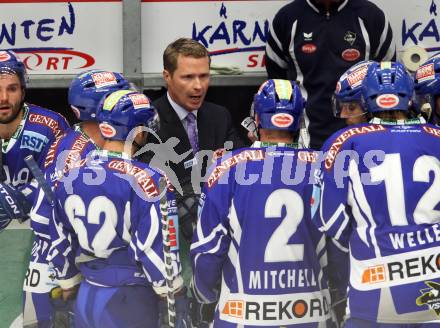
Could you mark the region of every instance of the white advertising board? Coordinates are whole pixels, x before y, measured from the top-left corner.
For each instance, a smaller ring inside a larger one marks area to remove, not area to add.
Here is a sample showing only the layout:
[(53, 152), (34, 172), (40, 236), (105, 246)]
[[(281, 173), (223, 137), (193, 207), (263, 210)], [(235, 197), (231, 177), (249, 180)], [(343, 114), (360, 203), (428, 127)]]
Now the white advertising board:
[(204, 44), (211, 55), (212, 65), (219, 66), (237, 67), (244, 72), (254, 72), (265, 71), (264, 64), (264, 46), (271, 20), (280, 7), (290, 1), (160, 1), (142, 0), (142, 73), (162, 73), (162, 54), (168, 44), (179, 37), (190, 37)]
[[(180, 37), (191, 37), (203, 43), (211, 53), (213, 65), (224, 66), (235, 66), (244, 72), (257, 72), (264, 71), (264, 44), (267, 34), (267, 26), (279, 8), (290, 1), (235, 1), (231, 0), (215, 1), (166, 1), (142, 0), (142, 73), (158, 73), (162, 71), (162, 54), (167, 44)], [(429, 55), (440, 50), (440, 34), (438, 28), (440, 24), (440, 0), (371, 0), (386, 12), (393, 29), (399, 58), (400, 60), (405, 50), (418, 46), (426, 50)]]
[(1, 1), (0, 20), (0, 49), (7, 49), (14, 50), (26, 64), (29, 74), (55, 75), (60, 74), (76, 74), (87, 69), (102, 68), (121, 72), (123, 67), (122, 12), (122, 0), (99, 1), (76, 0), (68, 1), (20, 1)]

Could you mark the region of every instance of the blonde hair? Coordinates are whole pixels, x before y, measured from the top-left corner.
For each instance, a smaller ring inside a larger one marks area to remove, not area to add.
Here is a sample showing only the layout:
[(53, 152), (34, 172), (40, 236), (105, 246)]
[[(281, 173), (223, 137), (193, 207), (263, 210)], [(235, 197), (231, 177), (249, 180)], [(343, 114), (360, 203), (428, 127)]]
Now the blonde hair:
[(164, 69), (168, 71), (172, 75), (177, 68), (177, 60), (179, 55), (183, 56), (188, 57), (200, 58), (209, 57), (209, 54), (207, 50), (203, 45), (196, 41), (192, 39), (188, 38), (179, 38), (173, 42), (168, 45), (163, 54), (163, 63)]

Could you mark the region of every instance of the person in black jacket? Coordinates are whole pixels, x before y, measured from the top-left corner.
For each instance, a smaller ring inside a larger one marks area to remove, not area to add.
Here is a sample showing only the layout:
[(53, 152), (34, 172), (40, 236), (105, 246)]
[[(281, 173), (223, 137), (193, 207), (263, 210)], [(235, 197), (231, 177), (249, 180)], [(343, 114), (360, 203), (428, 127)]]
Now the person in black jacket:
[[(210, 60), (208, 51), (203, 45), (189, 38), (179, 38), (168, 45), (163, 54), (163, 77), (167, 85), (167, 93), (153, 102), (153, 106), (157, 109), (160, 120), (160, 128), (154, 139), (149, 132), (149, 142), (143, 149), (149, 150), (143, 157), (152, 166), (163, 170), (175, 188), (180, 230), (185, 240), (181, 240), (180, 251), (184, 278), (187, 282), (191, 272), (189, 260), (189, 242), (192, 238), (193, 230), (197, 217), (198, 200), (207, 167), (210, 165), (216, 150), (229, 150), (243, 147), (244, 143), (235, 131), (229, 111), (225, 108), (205, 100), (210, 80)], [(194, 324), (199, 327), (205, 327), (210, 319), (202, 318), (198, 312), (203, 312), (195, 302), (192, 306), (192, 319)]]
[(310, 147), (319, 150), (323, 143), (331, 134), (344, 126), (344, 120), (335, 118), (332, 113), (331, 97), (338, 78), (350, 67), (356, 63), (365, 60), (372, 60), (379, 61), (395, 59), (396, 53), (392, 30), (384, 12), (371, 2), (366, 0), (294, 0), (279, 10), (272, 22), (266, 46), (266, 67), (269, 79), (277, 78), (295, 80), (301, 85), (302, 93), (307, 99), (305, 123), (310, 135)]
[(172, 181), (174, 173), (179, 183), (171, 181), (179, 192), (182, 193), (180, 189), (185, 184), (191, 183), (191, 190), (199, 194), (201, 180), (211, 160), (210, 156), (202, 155), (212, 155), (213, 151), (229, 145), (229, 149), (242, 147), (243, 143), (234, 128), (229, 110), (223, 107), (204, 100), (209, 86), (210, 76), (210, 62), (209, 53), (203, 45), (189, 38), (181, 38), (168, 45), (163, 54), (163, 61), (164, 65), (163, 76), (167, 86), (167, 93), (152, 103), (158, 111), (161, 123), (158, 135), (161, 144), (155, 153), (162, 151), (162, 156), (167, 155), (170, 170), (166, 170)]

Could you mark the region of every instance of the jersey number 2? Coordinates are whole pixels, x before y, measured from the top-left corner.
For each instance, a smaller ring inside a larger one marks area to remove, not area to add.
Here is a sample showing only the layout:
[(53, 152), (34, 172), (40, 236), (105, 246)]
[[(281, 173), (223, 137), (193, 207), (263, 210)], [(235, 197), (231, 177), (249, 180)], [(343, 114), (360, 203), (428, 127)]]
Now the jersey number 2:
[[(265, 250), (264, 259), (265, 262), (289, 262), (302, 261), (304, 256), (304, 244), (288, 244), (288, 242), (291, 237), (296, 231), (303, 218), (304, 212), (304, 207), (302, 197), (296, 192), (289, 189), (278, 189), (270, 194), (265, 205), (265, 218), (272, 219), (282, 219), (281, 223), (275, 230), (269, 240)], [(283, 208), (285, 208), (286, 216), (281, 218)]]

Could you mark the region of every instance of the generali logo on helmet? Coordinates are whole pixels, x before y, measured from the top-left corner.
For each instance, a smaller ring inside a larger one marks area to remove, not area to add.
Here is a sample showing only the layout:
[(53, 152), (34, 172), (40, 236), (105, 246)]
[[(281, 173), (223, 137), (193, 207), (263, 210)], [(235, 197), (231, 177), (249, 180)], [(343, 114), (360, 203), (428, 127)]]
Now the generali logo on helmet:
[(384, 94), (379, 96), (376, 99), (376, 103), (380, 108), (389, 109), (394, 107), (398, 105), (399, 101), (399, 97), (393, 94)]
[(352, 48), (351, 48), (343, 51), (341, 55), (344, 60), (351, 62), (356, 60), (360, 57), (360, 53), (359, 50)]
[(98, 72), (91, 75), (91, 76), (97, 88), (100, 88), (111, 85), (115, 85), (117, 84), (117, 80), (115, 76), (112, 72)]
[(128, 96), (132, 102), (135, 109), (143, 108), (144, 107), (148, 107), (150, 103), (148, 99), (144, 94), (136, 93), (134, 94), (129, 94)]
[(309, 54), (314, 53), (317, 49), (316, 45), (311, 43), (306, 43), (308, 44), (304, 44), (301, 49), (304, 53)]
[(101, 132), (103, 136), (107, 138), (111, 138), (115, 136), (116, 134), (116, 130), (110, 125), (106, 123), (100, 123), (99, 126)]
[(294, 120), (293, 116), (289, 114), (285, 113), (278, 113), (280, 114), (276, 114), (271, 117), (271, 121), (274, 126), (281, 128), (285, 128), (290, 126), (293, 124)]
[(425, 65), (418, 68), (416, 72), (416, 79), (419, 83), (424, 81), (434, 79), (435, 77), (435, 75), (434, 64), (432, 63)]
[(0, 51), (0, 62), (7, 61), (11, 59), (11, 56), (5, 51)]

